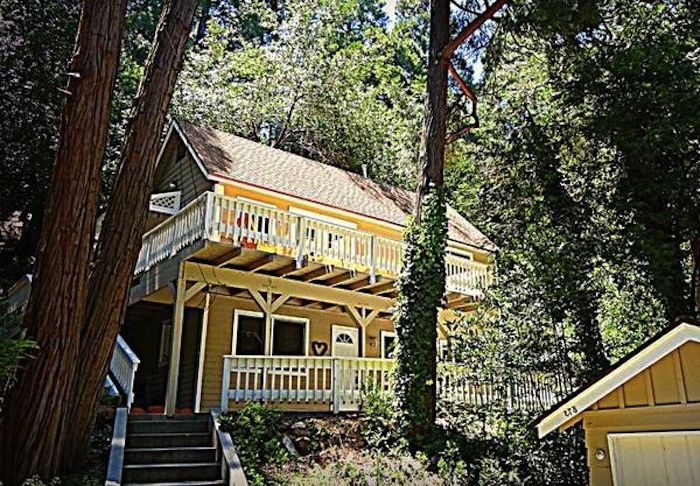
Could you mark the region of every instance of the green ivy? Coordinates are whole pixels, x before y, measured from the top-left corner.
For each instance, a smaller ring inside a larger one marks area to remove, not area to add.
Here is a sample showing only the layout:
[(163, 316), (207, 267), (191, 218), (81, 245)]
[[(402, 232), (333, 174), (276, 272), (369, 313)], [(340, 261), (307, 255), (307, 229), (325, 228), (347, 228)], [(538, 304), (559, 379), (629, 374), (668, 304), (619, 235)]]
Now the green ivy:
[(398, 281), (399, 296), (394, 316), (394, 322), (399, 344), (396, 351), (397, 363), (395, 386), (399, 420), (410, 444), (419, 447), (432, 435), (435, 418), (435, 390), (437, 323), (438, 308), (441, 304), (445, 290), (445, 269), (444, 260), (447, 226), (445, 196), (442, 188), (431, 185), (424, 196), (420, 210), (420, 221), (410, 221), (404, 237), (407, 244), (404, 256), (403, 269)]

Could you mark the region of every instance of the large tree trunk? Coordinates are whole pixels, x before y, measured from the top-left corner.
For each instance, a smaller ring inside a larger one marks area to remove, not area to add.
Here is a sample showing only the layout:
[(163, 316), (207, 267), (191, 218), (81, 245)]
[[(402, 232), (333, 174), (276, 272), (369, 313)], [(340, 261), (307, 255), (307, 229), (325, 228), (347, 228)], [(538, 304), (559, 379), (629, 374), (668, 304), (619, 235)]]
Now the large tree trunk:
[(72, 447), (68, 451), (69, 457), (78, 457), (85, 450), (94, 421), (94, 414), (110, 359), (125, 312), (134, 269), (139, 252), (146, 220), (157, 155), (169, 105), (182, 61), (184, 50), (190, 33), (197, 0), (167, 0), (164, 5), (155, 39), (136, 99), (133, 115), (128, 127), (118, 175), (99, 238), (93, 270), (91, 274), (89, 292), (80, 348), (83, 359), (80, 378), (74, 391), (75, 402), (70, 420), (72, 431), (70, 438)]
[(414, 214), (416, 222), (420, 223), (423, 198), (431, 190), (431, 186), (442, 187), (444, 170), (444, 155), (446, 140), (447, 92), (447, 77), (449, 60), (444, 60), (442, 54), (450, 40), (449, 13), (449, 0), (432, 0), (431, 7), (430, 38), (427, 77), (427, 85), (424, 126), (421, 140), (419, 182), (417, 192), (417, 202)]
[(399, 299), (394, 320), (400, 345), (397, 352), (397, 370), (396, 391), (399, 407), (404, 415), (402, 422), (411, 445), (417, 448), (424, 446), (430, 439), (436, 416), (436, 363), (437, 315), (445, 290), (444, 252), (446, 239), (446, 222), (443, 181), (444, 154), (446, 134), (447, 82), (448, 63), (441, 56), (450, 39), (449, 18), (450, 0), (432, 0), (431, 5), (430, 40), (428, 63), (425, 116), (420, 155), (420, 180), (418, 186), (414, 219), (407, 230), (403, 272), (399, 280)]
[(72, 465), (62, 461), (67, 426), (66, 417), (74, 406), (74, 380), (78, 365), (81, 325), (84, 316), (89, 267), (96, 216), (101, 165), (106, 143), (109, 115), (119, 56), (122, 26), (126, 4), (125, 0), (86, 0), (83, 6), (74, 55), (71, 64), (62, 116), (59, 145), (48, 204), (40, 237), (32, 291), (25, 319), (29, 336), (37, 341), (39, 348), (34, 359), (27, 360), (17, 386), (4, 408), (0, 431), (1, 474), (5, 484), (13, 486), (32, 473), (48, 478)]

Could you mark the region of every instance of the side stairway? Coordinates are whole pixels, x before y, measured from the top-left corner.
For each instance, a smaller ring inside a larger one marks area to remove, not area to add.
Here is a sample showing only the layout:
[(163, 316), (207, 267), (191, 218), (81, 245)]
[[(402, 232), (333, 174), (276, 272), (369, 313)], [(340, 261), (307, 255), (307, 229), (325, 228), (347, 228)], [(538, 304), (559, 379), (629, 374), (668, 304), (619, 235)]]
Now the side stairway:
[(209, 415), (200, 415), (167, 417), (163, 416), (129, 416), (127, 424), (126, 446), (124, 452), (124, 464), (122, 472), (123, 485), (192, 486), (203, 486), (224, 485), (221, 475), (221, 459), (218, 455)]

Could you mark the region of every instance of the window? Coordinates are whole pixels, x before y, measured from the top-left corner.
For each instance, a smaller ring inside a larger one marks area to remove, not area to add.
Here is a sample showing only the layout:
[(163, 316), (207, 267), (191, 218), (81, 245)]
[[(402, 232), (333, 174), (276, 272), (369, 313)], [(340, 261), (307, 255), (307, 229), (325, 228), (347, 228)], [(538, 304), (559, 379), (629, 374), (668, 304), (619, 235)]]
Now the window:
[(272, 355), (295, 356), (306, 356), (307, 352), (306, 338), (308, 321), (306, 320), (277, 317), (273, 318), (272, 347)]
[(235, 355), (263, 355), (265, 350), (265, 320), (263, 315), (258, 313), (243, 313), (236, 310), (235, 317)]
[(394, 352), (396, 344), (396, 333), (388, 331), (381, 331), (381, 357), (387, 359), (394, 359)]
[(242, 356), (251, 355), (264, 355), (266, 350), (266, 342), (270, 344), (271, 354), (286, 356), (306, 356), (308, 347), (307, 339), (308, 333), (308, 320), (304, 319), (281, 316), (273, 316), (270, 337), (266, 332), (266, 323), (264, 313), (236, 310), (234, 316), (233, 354)]
[(158, 366), (165, 366), (169, 364), (171, 347), (172, 335), (172, 321), (169, 319), (162, 322), (160, 340), (159, 349), (159, 353)]
[(354, 344), (354, 341), (351, 335), (343, 331), (343, 333), (338, 334), (335, 341), (336, 343), (345, 344), (350, 344), (350, 345)]

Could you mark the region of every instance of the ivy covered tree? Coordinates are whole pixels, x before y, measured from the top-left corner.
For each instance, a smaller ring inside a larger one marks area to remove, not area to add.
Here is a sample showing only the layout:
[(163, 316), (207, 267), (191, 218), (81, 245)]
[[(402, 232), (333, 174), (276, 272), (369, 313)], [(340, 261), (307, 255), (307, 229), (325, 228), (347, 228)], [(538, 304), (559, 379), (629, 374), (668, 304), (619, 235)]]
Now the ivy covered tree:
[[(409, 223), (405, 236), (406, 245), (401, 275), (398, 282), (399, 295), (394, 318), (398, 341), (396, 379), (395, 390), (398, 403), (397, 412), (409, 443), (414, 447), (426, 446), (431, 438), (436, 416), (436, 352), (438, 308), (442, 305), (445, 291), (445, 251), (447, 239), (447, 222), (444, 183), (445, 147), (447, 142), (455, 139), (478, 125), (475, 97), (450, 60), (456, 51), (505, 5), (505, 0), (498, 0), (479, 13), (470, 15), (454, 37), (450, 33), (450, 0), (432, 0), (430, 6), (429, 39), (427, 57), (426, 91), (424, 117), (419, 158), (419, 175), (413, 220)], [(472, 123), (448, 135), (448, 72), (471, 103)], [(476, 3), (461, 7), (472, 13)]]

